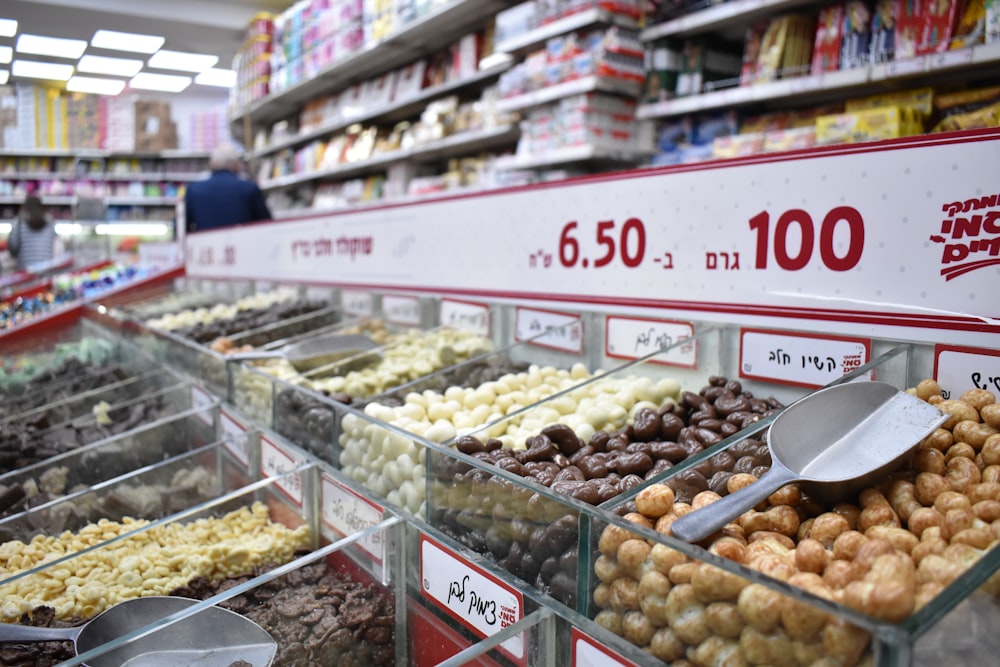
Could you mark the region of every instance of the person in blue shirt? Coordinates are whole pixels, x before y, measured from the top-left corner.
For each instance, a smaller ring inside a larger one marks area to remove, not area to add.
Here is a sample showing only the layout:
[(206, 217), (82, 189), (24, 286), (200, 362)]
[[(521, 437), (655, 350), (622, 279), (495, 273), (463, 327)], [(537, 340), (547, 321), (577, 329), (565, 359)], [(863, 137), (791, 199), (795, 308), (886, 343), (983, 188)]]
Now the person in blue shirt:
[(186, 226), (188, 232), (228, 227), (245, 223), (272, 219), (261, 189), (254, 183), (239, 176), (242, 164), (241, 152), (232, 145), (222, 145), (213, 152), (210, 159), (211, 175), (208, 179), (188, 184), (184, 197)]

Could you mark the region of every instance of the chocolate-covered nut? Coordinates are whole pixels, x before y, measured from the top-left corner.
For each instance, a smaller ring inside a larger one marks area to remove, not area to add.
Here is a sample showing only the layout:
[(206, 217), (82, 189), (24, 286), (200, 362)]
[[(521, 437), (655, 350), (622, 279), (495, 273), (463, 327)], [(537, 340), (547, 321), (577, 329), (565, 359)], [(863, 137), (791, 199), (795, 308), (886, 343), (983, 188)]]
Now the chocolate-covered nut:
[(710, 430), (716, 433), (721, 433), (724, 422), (718, 419), (705, 419), (697, 423), (698, 427)]
[(716, 471), (715, 467), (712, 464), (711, 459), (702, 461), (690, 469), (696, 471), (706, 478), (706, 480), (712, 476)]
[(583, 447), (585, 443), (577, 436), (573, 429), (564, 424), (552, 424), (542, 429), (541, 434), (547, 437), (558, 449), (563, 455), (570, 456)]
[(553, 483), (561, 481), (584, 481), (585, 478), (581, 470), (575, 466), (569, 466), (561, 470), (555, 475)]
[(503, 442), (495, 438), (491, 438), (486, 441), (485, 445), (484, 445), (487, 451), (495, 451), (503, 449)]
[(758, 465), (751, 470), (751, 474), (758, 478), (762, 477), (771, 467), (768, 465)]
[(523, 477), (525, 474), (524, 466), (513, 457), (502, 457), (496, 460), (495, 465), (503, 469)]
[(578, 565), (578, 548), (576, 544), (572, 544), (562, 554), (559, 559), (559, 566), (561, 570), (568, 572), (576, 573)]
[(586, 445), (568, 458), (571, 465), (576, 465), (581, 460), (586, 457), (592, 456), (595, 452), (594, 448), (590, 445)]
[(685, 427), (685, 423), (683, 419), (677, 415), (671, 412), (663, 415), (660, 419), (660, 436), (663, 440), (676, 441), (681, 430)]
[(519, 458), (523, 463), (547, 460), (551, 459), (554, 454), (558, 452), (557, 448), (547, 436), (540, 434), (526, 438), (527, 449), (519, 453)]
[(637, 439), (636, 434), (635, 436), (633, 425), (631, 424), (627, 424), (617, 430), (617, 434), (624, 438), (628, 441), (631, 442)]
[(634, 420), (632, 425), (635, 438), (648, 442), (658, 437), (660, 428), (660, 420), (658, 415), (652, 409), (644, 408), (636, 412)]
[(542, 562), (539, 573), (539, 577), (543, 582), (547, 581), (551, 581), (558, 571), (559, 569), (559, 559), (555, 556), (550, 556)]
[(645, 474), (645, 479), (648, 480), (668, 470), (674, 466), (668, 459), (657, 459), (654, 463), (652, 468)]
[(700, 394), (713, 403), (718, 400), (718, 398), (726, 392), (725, 387), (715, 386), (708, 386), (701, 390)]
[(544, 486), (551, 486), (555, 479), (556, 474), (546, 469), (541, 469), (529, 476), (538, 483)]
[(608, 467), (602, 459), (595, 455), (589, 458), (586, 458), (578, 462), (577, 466), (581, 471), (586, 479), (601, 479), (606, 477), (608, 473)]
[(749, 399), (744, 395), (737, 395), (727, 394), (717, 399), (714, 406), (720, 416), (728, 416), (734, 412), (751, 410), (751, 404)]
[(754, 457), (751, 455), (746, 455), (739, 458), (734, 465), (732, 469), (734, 473), (750, 473), (754, 466)]
[(569, 459), (561, 453), (556, 453), (552, 458), (552, 463), (560, 468), (564, 468), (571, 465)]
[(728, 491), (727, 483), (734, 473), (723, 470), (718, 470), (709, 480), (709, 489), (720, 495), (727, 495)]
[(705, 405), (709, 405), (707, 399), (699, 394), (688, 391), (682, 392), (681, 400), (681, 404), (695, 411), (700, 410)]
[(672, 463), (677, 463), (683, 460), (687, 455), (686, 449), (677, 442), (667, 441), (669, 442), (655, 442), (650, 444), (650, 455), (657, 460), (666, 460)]
[(548, 543), (551, 553), (556, 554), (560, 554), (569, 547), (576, 545), (578, 536), (578, 523), (576, 517), (572, 515), (564, 515), (544, 529), (545, 538)]
[(727, 422), (723, 422), (720, 428), (720, 434), (723, 438), (731, 436), (740, 431), (740, 427), (735, 424)]
[(652, 457), (652, 443), (640, 441), (636, 441), (629, 444), (624, 451), (626, 453), (644, 453)]
[(598, 497), (597, 501), (591, 503), (597, 505), (606, 502), (618, 496), (620, 492), (618, 487), (616, 485), (608, 483), (602, 483), (597, 485), (596, 492)]
[(483, 442), (471, 435), (463, 435), (458, 438), (455, 443), (456, 448), (461, 452), (469, 455), (479, 452), (486, 452), (487, 450)]
[(730, 391), (734, 394), (738, 395), (742, 393), (742, 386), (740, 382), (736, 380), (730, 380), (725, 385), (726, 389)]
[(552, 596), (566, 604), (571, 607), (576, 599), (576, 578), (570, 573), (575, 573), (576, 569), (567, 571), (560, 569), (553, 577), (550, 583)]
[(713, 375), (708, 378), (709, 385), (714, 386), (725, 386), (729, 380), (724, 376)]
[(689, 469), (680, 473), (677, 478), (682, 483), (698, 491), (699, 492), (707, 489), (708, 485), (707, 481), (703, 474), (693, 469)]
[(734, 457), (739, 458), (746, 455), (753, 455), (761, 443), (757, 440), (750, 438), (735, 442), (728, 450)]
[(545, 528), (536, 528), (532, 533), (528, 544), (529, 552), (540, 564), (553, 553), (550, 547), (550, 542), (546, 539)]
[(516, 543), (527, 544), (534, 529), (534, 524), (521, 517), (514, 517), (510, 522), (510, 538)]
[(775, 409), (781, 409), (785, 407), (785, 405), (775, 397), (767, 397), (766, 401), (770, 408)]
[(588, 445), (592, 447), (594, 451), (601, 452), (605, 451), (607, 443), (611, 436), (610, 434), (605, 431), (601, 430), (594, 433), (589, 440)]
[(752, 412), (762, 413), (767, 412), (770, 408), (766, 401), (761, 399), (750, 399), (750, 405)]
[(510, 537), (505, 535), (496, 523), (487, 530), (486, 537), (486, 541), (487, 547), (496, 559), (503, 559), (510, 552), (511, 542)]
[(606, 445), (606, 451), (618, 451), (625, 450), (630, 443), (628, 438), (621, 434), (615, 434), (610, 437)]
[(706, 428), (699, 427), (695, 429), (694, 435), (706, 448), (717, 443), (722, 439), (718, 433)]
[(702, 421), (710, 419), (717, 419), (718, 415), (714, 408), (710, 404), (706, 404), (700, 409), (690, 414), (688, 421), (692, 425), (698, 425)]
[(564, 481), (553, 484), (553, 491), (569, 496), (573, 497), (587, 503), (596, 505), (600, 502), (600, 498), (594, 485), (588, 482)]
[(731, 470), (736, 461), (733, 455), (728, 451), (722, 451), (712, 456), (709, 460), (712, 466), (716, 470)]
[[(620, 492), (623, 493), (628, 491), (644, 483), (643, 477), (635, 474), (629, 474), (624, 476), (618, 485)], [(651, 471), (655, 465), (655, 461), (654, 464), (650, 469)], [(645, 473), (648, 474), (649, 470)]]
[(653, 465), (652, 458), (647, 454), (640, 452), (636, 453), (623, 453), (617, 458), (616, 467), (617, 472), (623, 476), (628, 475), (644, 475)]

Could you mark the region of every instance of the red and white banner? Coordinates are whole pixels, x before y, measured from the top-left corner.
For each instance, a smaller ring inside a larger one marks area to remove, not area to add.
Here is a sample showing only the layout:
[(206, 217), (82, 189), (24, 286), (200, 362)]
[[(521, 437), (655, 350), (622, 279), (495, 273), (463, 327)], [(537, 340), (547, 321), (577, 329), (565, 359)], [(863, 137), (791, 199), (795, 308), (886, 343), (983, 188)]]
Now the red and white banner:
[(549, 304), (585, 304), (605, 311), (742, 323), (906, 339), (1000, 347), (1000, 304), (995, 287), (1000, 269), (1000, 187), (995, 168), (1000, 162), (1000, 130), (909, 139), (610, 175), (410, 204), (388, 205), (315, 217), (200, 233), (187, 237), (187, 272), (194, 277), (280, 280), (366, 289)]

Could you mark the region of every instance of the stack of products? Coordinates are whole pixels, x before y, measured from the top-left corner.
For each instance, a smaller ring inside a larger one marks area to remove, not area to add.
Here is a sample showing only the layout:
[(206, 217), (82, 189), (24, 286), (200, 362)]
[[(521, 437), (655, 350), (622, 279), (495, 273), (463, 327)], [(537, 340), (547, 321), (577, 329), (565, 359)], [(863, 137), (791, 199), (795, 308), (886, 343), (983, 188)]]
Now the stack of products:
[(274, 47), (274, 35), (275, 29), (274, 18), (271, 14), (261, 13), (254, 16), (247, 28), (245, 41), (234, 58), (233, 67), (237, 74), (237, 81), (230, 94), (230, 109), (240, 109), (266, 96), (270, 91), (271, 58)]
[(593, 93), (573, 96), (530, 110), (521, 124), (521, 137), (518, 144), (517, 153), (527, 155), (540, 154), (560, 148), (584, 145), (598, 145), (618, 148), (624, 151), (637, 150), (637, 128), (635, 118), (636, 102), (604, 94)]
[(602, 0), (530, 0), (498, 13), (495, 20), (496, 39), (498, 43), (518, 38), (544, 25), (586, 10), (598, 7), (613, 14), (638, 19), (642, 11), (641, 3), (636, 0), (618, 0), (612, 1)]

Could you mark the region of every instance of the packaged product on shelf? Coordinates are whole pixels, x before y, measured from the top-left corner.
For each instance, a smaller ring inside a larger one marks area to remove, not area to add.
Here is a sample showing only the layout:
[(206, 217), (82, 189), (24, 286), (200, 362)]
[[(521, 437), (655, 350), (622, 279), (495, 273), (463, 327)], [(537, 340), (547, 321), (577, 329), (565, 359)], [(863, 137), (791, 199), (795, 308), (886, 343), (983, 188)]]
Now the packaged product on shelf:
[(817, 135), (815, 125), (807, 127), (795, 127), (766, 132), (763, 148), (764, 152), (774, 152), (807, 149), (816, 145)]
[(865, 66), (869, 63), (872, 19), (872, 10), (868, 3), (862, 0), (851, 0), (845, 4), (844, 9), (840, 69), (850, 69)]
[(716, 159), (722, 159), (748, 156), (757, 154), (763, 151), (764, 147), (765, 135), (759, 132), (722, 136), (715, 138), (712, 143), (712, 157)]
[[(806, 74), (810, 70), (812, 59), (812, 48), (816, 37), (814, 19), (808, 16), (796, 14), (789, 14), (772, 19), (763, 35), (752, 79), (753, 83), (764, 82)], [(840, 62), (843, 66), (843, 55)]]
[(917, 112), (921, 117), (925, 119), (930, 117), (935, 107), (934, 99), (935, 99), (934, 89), (929, 87), (914, 89), (870, 96), (863, 98), (848, 99), (845, 104), (845, 111), (850, 112), (888, 106), (896, 106), (910, 108)]
[(734, 54), (704, 40), (688, 40), (683, 47), (681, 57), (681, 66), (677, 78), (676, 92), (678, 96), (697, 95), (711, 88), (711, 84), (719, 83), (724, 86), (735, 82), (740, 73), (741, 59)]
[(815, 75), (828, 71), (834, 71), (839, 69), (839, 63), (844, 11), (844, 5), (833, 5), (821, 9), (818, 18), (812, 60), (811, 74)]
[(769, 24), (767, 21), (759, 21), (747, 27), (745, 34), (740, 76), (740, 85), (750, 85), (756, 81), (757, 71), (762, 43)]
[(948, 49), (957, 19), (960, 0), (922, 0), (922, 12), (923, 18), (920, 41), (915, 54), (920, 55), (942, 52)]
[(1000, 42), (1000, 0), (985, 0), (985, 42), (990, 44)]
[(649, 104), (669, 99), (674, 96), (676, 90), (677, 78), (681, 65), (681, 53), (673, 48), (667, 40), (658, 40), (647, 49), (645, 59), (646, 67), (646, 79), (642, 99)]
[(969, 0), (965, 5), (957, 21), (948, 49), (953, 50), (965, 48), (984, 43), (986, 28), (986, 0)]
[(723, 112), (697, 116), (687, 116), (665, 122), (657, 129), (656, 152), (651, 163), (655, 166), (696, 162), (712, 159), (712, 144), (717, 137), (735, 134), (738, 126), (735, 112)]
[(885, 106), (839, 114), (820, 116), (816, 122), (817, 144), (831, 144), (875, 141), (919, 134), (923, 133), (923, 124), (920, 114), (910, 107)]
[(999, 86), (959, 92), (936, 96), (934, 101), (933, 132), (978, 128), (993, 127), (1000, 125), (998, 114), (1000, 107), (1000, 87)]
[(895, 53), (896, 19), (900, 0), (876, 0), (872, 14), (871, 33), (871, 40), (869, 52), (869, 63), (876, 64), (893, 60)]
[(535, 28), (538, 22), (537, 16), (538, 10), (535, 0), (531, 0), (498, 12), (494, 20), (496, 40), (499, 43), (508, 41), (517, 38)]

